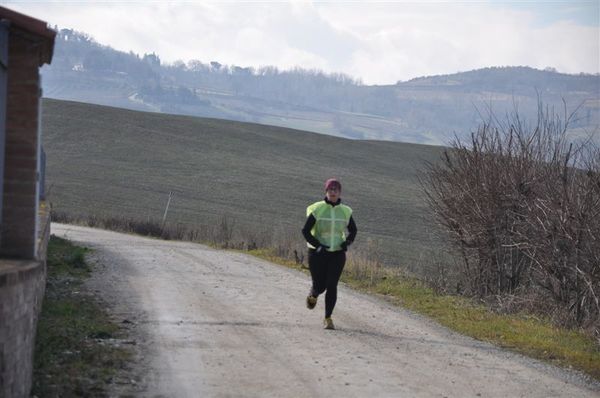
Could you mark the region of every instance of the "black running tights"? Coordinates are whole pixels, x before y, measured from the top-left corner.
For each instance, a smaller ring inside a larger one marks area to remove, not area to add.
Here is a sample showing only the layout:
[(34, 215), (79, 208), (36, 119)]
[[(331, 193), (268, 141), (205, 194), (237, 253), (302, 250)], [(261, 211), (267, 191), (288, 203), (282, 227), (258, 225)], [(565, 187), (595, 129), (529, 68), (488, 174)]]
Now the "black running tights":
[(325, 300), (325, 317), (331, 317), (334, 308), (337, 300), (337, 287), (346, 259), (346, 255), (344, 251), (316, 253), (314, 249), (309, 249), (308, 256), (309, 267), (312, 279), (312, 284), (311, 295), (317, 297), (321, 294), (326, 291)]

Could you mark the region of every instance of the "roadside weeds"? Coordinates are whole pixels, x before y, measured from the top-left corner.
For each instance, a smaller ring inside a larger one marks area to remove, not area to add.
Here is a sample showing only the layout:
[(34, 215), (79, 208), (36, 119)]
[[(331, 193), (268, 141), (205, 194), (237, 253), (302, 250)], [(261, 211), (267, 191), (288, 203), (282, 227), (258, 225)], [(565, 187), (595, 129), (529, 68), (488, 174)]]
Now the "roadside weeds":
[(117, 381), (119, 372), (126, 368), (132, 357), (132, 348), (127, 346), (125, 329), (111, 320), (103, 305), (98, 298), (85, 291), (82, 286), (85, 279), (89, 277), (92, 270), (85, 260), (88, 249), (76, 246), (67, 240), (52, 235), (49, 242), (48, 250), (46, 290), (38, 322), (34, 358), (34, 362), (32, 396), (44, 397), (63, 396), (107, 396), (110, 385)]

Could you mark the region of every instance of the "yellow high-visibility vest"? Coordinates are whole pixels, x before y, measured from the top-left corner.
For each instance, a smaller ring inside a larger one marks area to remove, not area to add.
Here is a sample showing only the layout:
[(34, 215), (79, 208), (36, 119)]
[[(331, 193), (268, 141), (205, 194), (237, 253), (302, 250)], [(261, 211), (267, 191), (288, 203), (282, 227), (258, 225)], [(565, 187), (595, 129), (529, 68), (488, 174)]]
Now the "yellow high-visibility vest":
[[(316, 221), (314, 226), (311, 230), (311, 233), (320, 243), (329, 247), (328, 251), (332, 252), (341, 250), (341, 244), (346, 240), (346, 232), (352, 213), (352, 209), (348, 206), (341, 204), (334, 206), (322, 200), (307, 207), (307, 218), (312, 214)], [(307, 247), (315, 249), (309, 242)]]

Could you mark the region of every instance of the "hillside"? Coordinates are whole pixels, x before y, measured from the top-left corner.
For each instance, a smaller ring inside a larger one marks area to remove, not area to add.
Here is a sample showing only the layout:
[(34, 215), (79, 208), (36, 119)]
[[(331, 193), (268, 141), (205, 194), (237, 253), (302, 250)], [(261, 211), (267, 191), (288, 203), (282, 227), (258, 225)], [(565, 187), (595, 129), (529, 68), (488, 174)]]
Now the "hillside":
[(338, 176), (343, 184), (343, 198), (354, 210), (359, 230), (358, 244), (365, 246), (370, 238), (380, 243), (382, 253), (388, 261), (413, 269), (419, 266), (418, 260), (431, 246), (430, 229), (423, 220), (426, 210), (414, 176), (424, 160), (436, 160), (440, 153), (440, 147), (377, 141), (359, 141), (264, 125), (143, 112), (72, 102), (45, 99), (43, 103), (44, 146), (47, 154), (47, 188), (54, 209), (75, 214), (96, 214), (161, 218), (170, 191), (174, 193), (168, 220), (189, 225), (206, 225), (220, 222), (223, 216), (235, 221), (236, 228), (248, 228), (280, 235), (287, 234), (302, 243), (300, 230), (304, 222), (306, 205), (323, 197), (323, 181), (332, 176)]
[(197, 60), (186, 63), (162, 64), (158, 55), (126, 53), (101, 45), (85, 34), (63, 28), (57, 35), (53, 63), (43, 69), (43, 88), (46, 97), (122, 107), (129, 109), (217, 118), (281, 126), (355, 139), (371, 139), (444, 145), (455, 133), (462, 137), (477, 127), (482, 118), (479, 112), (489, 106), (501, 117), (517, 105), (522, 117), (535, 118), (537, 114), (538, 94), (546, 104), (562, 110), (564, 98), (570, 111), (582, 105), (571, 127), (578, 133), (597, 130), (600, 125), (600, 76), (561, 74), (551, 70), (543, 71), (525, 67), (488, 68), (442, 76), (421, 77), (392, 85), (367, 86), (348, 76), (303, 70), (281, 71), (274, 67), (250, 68)]

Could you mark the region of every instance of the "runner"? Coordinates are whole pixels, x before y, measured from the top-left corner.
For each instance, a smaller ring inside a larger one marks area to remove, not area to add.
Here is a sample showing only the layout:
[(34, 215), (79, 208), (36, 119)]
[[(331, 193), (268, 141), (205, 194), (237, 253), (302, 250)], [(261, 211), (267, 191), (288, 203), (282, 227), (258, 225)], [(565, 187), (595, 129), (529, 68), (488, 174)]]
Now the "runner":
[(349, 245), (354, 241), (357, 231), (356, 225), (352, 216), (352, 208), (341, 203), (341, 184), (335, 177), (325, 181), (325, 199), (314, 203), (307, 208), (307, 219), (302, 232), (307, 242), (308, 248), (308, 260), (312, 281), (312, 286), (305, 303), (309, 309), (315, 308), (318, 296), (326, 291), (325, 300), (325, 316), (324, 323), (325, 329), (335, 329), (331, 316), (337, 300), (337, 285), (346, 261), (346, 252)]

